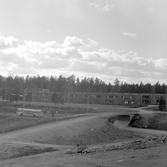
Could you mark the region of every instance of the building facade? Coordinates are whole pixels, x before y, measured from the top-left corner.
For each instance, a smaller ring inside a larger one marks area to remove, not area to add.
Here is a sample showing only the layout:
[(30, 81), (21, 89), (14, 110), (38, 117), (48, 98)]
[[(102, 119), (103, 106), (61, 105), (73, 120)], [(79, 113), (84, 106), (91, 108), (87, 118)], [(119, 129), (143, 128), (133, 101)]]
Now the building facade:
[(2, 99), (6, 100), (10, 98), (10, 90), (7, 88), (0, 88), (0, 95), (2, 98)]
[(52, 95), (53, 93), (48, 90), (50, 89), (32, 89), (26, 88), (25, 90), (24, 88), (23, 95), (23, 99), (24, 101), (35, 102), (52, 102)]
[(164, 97), (167, 101), (167, 94), (147, 94), (127, 93), (103, 93), (83, 92), (66, 92), (68, 93), (60, 92), (50, 92), (49, 89), (34, 89), (26, 88), (20, 91), (22, 93), (18, 94), (17, 93), (18, 98), (12, 98), (17, 95), (15, 94), (10, 94), (9, 90), (5, 88), (1, 88), (0, 91), (0, 96), (5, 100), (10, 100), (14, 99), (20, 101), (36, 102), (55, 103), (68, 103), (85, 104), (89, 104), (110, 105), (114, 105), (133, 106), (135, 107), (140, 106), (151, 105), (155, 105), (159, 104), (159, 101), (160, 97)]
[(160, 97), (164, 97), (167, 101), (167, 94), (145, 94), (119, 93), (95, 93), (77, 92), (71, 92), (67, 94), (66, 93), (65, 99), (67, 100), (63, 100), (67, 103), (75, 103), (86, 104), (90, 104), (109, 105), (116, 105), (133, 106), (139, 106), (154, 105), (158, 105)]

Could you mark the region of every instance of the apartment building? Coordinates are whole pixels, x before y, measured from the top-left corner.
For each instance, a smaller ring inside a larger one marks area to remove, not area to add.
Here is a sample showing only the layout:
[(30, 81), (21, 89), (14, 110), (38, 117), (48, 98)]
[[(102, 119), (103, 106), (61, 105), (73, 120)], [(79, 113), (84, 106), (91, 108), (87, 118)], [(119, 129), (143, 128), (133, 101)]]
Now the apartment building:
[(66, 95), (68, 100), (66, 101), (69, 103), (76, 103), (87, 104), (91, 104), (110, 105), (118, 105), (133, 106), (137, 106), (154, 105), (159, 104), (159, 100), (161, 96), (165, 97), (166, 100), (167, 98), (167, 94), (140, 94), (122, 93), (96, 93), (78, 92), (71, 92)]
[(50, 89), (34, 89), (26, 88), (25, 90), (24, 88), (23, 99), (23, 100), (27, 101), (42, 102), (52, 102), (52, 95), (53, 93), (48, 90)]
[[(133, 106), (138, 107), (136, 106), (154, 105), (159, 104), (159, 101), (160, 97), (164, 97), (167, 101), (167, 94), (147, 94), (127, 93), (106, 93), (86, 92), (65, 92), (67, 93), (62, 92), (58, 92), (54, 93), (55, 92), (50, 92), (49, 89), (35, 89), (25, 88), (20, 91), (19, 98), (14, 98), (19, 101), (38, 102), (42, 102), (67, 103), (88, 104), (110, 105), (116, 105)], [(0, 95), (2, 99), (11, 100), (14, 95), (10, 93), (9, 89), (4, 88), (0, 88)], [(53, 94), (54, 96), (54, 101), (53, 98)]]
[(3, 99), (7, 100), (8, 99), (9, 101), (10, 94), (10, 90), (7, 88), (0, 88), (0, 95), (2, 98)]

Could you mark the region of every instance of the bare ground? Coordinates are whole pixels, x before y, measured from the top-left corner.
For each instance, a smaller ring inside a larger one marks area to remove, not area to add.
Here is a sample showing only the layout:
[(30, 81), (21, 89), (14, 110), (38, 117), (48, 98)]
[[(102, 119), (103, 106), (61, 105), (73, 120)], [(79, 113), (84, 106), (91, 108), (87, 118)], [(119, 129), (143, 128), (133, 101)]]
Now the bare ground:
[(58, 151), (36, 155), (14, 159), (7, 160), (3, 161), (0, 161), (0, 166), (5, 167), (10, 167), (8, 166), (17, 167), (70, 167), (166, 167), (167, 165), (167, 159), (166, 161), (167, 153), (167, 144), (162, 146), (144, 149), (132, 150), (134, 149), (126, 150), (122, 150), (102, 152), (86, 154), (67, 154), (63, 151)]

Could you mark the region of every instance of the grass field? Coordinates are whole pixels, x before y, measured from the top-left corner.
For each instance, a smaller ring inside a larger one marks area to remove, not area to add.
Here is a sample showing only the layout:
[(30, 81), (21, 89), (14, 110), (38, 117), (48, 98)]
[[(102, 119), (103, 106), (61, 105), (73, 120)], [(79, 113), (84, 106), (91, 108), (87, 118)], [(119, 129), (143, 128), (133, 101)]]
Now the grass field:
[[(50, 110), (50, 114), (47, 113), (47, 109), (43, 107), (36, 107), (39, 109), (44, 109), (44, 117), (33, 117), (17, 116), (16, 114), (17, 108), (14, 106), (1, 106), (0, 109), (0, 133), (3, 133), (15, 130), (22, 129), (28, 127), (34, 126), (42, 124), (47, 123), (58, 121), (72, 118), (74, 114), (75, 115), (77, 113), (79, 114), (84, 113), (84, 110), (77, 110), (80, 112), (74, 111), (70, 108), (65, 109), (63, 108), (58, 108), (60, 109), (55, 108), (51, 108)], [(29, 108), (33, 108), (31, 105)], [(52, 113), (54, 113), (54, 116), (52, 116)], [(56, 112), (57, 110), (57, 114)]]
[[(82, 166), (82, 167), (89, 166), (93, 167), (122, 166), (137, 166), (135, 167), (143, 166), (166, 167), (166, 148), (163, 147), (158, 150), (155, 148), (132, 150), (119, 150), (107, 152), (106, 151), (97, 153), (83, 154), (73, 154), (71, 155), (63, 153), (63, 151), (59, 148), (70, 148), (75, 149), (76, 144), (81, 140), (89, 146), (87, 147), (102, 146), (115, 142), (119, 143), (139, 139), (139, 136), (134, 135), (133, 132), (127, 132), (119, 129), (110, 123), (108, 121), (109, 115), (120, 111), (123, 113), (129, 111), (133, 111), (128, 109), (126, 110), (122, 110), (118, 108), (110, 106), (95, 106), (96, 109), (92, 111), (97, 112), (101, 112), (110, 111), (113, 113), (108, 113), (96, 115), (92, 114), (94, 116), (74, 119), (60, 122), (57, 124), (50, 124), (43, 126), (36, 127), (36, 131), (34, 127), (26, 130), (16, 132), (10, 139), (6, 138), (8, 140), (3, 140), (5, 135), (2, 135), (2, 140), (0, 146), (0, 166), (9, 167), (9, 166), (18, 167), (27, 167), (32, 166), (36, 167), (47, 166), (71, 166), (75, 167)], [(3, 120), (8, 126), (7, 122), (12, 123), (12, 118), (14, 123), (18, 122), (22, 123), (22, 119), (24, 120), (23, 124), (24, 123), (33, 121), (39, 124), (42, 119), (52, 119), (48, 121), (52, 121), (55, 118), (45, 118), (39, 119), (31, 117), (18, 117), (14, 116), (15, 112), (15, 108), (10, 108), (10, 107), (0, 111), (8, 111), (6, 116), (1, 113), (0, 120), (0, 124)], [(87, 108), (84, 110), (74, 110), (70, 106), (66, 113), (64, 108), (60, 108), (59, 115), (76, 115), (73, 113), (78, 113), (87, 112)], [(53, 144), (53, 148), (50, 148), (51, 145), (48, 147), (49, 144)], [(52, 108), (57, 110), (59, 108)], [(33, 125), (27, 125), (30, 126), (35, 126)], [(27, 142), (29, 145), (28, 147)], [(33, 155), (38, 154), (40, 155)]]
[[(28, 127), (34, 126), (46, 123), (62, 120), (71, 118), (72, 116), (76, 114), (93, 113), (105, 112), (114, 111), (118, 112), (123, 111), (117, 106), (110, 106), (100, 105), (96, 105), (88, 104), (90, 105), (84, 104), (71, 104), (65, 105), (67, 104), (62, 104), (60, 105), (56, 105), (51, 107), (45, 106), (33, 106), (35, 105), (28, 106), (24, 106), (27, 108), (42, 109), (44, 113), (44, 117), (39, 118), (29, 117), (21, 117), (16, 115), (17, 107), (19, 107), (20, 106), (12, 105), (0, 106), (0, 133), (4, 133), (10, 131), (21, 129)], [(127, 110), (129, 110), (128, 107)]]

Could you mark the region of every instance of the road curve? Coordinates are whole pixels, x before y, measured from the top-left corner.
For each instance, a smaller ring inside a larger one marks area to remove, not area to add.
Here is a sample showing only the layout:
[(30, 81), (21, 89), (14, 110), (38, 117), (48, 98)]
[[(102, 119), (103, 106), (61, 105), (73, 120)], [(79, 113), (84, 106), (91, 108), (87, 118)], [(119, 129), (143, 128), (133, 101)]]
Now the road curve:
[[(75, 122), (79, 122), (91, 119), (94, 117), (104, 117), (107, 119), (111, 117), (122, 115), (131, 115), (131, 116), (137, 112), (140, 113), (155, 113), (154, 111), (150, 111), (142, 109), (138, 109), (132, 110), (130, 108), (129, 112), (125, 112), (123, 110), (120, 112), (108, 112), (92, 114), (88, 114), (83, 117), (79, 117), (73, 118), (66, 120), (46, 124), (34, 127), (32, 127), (15, 131), (9, 132), (4, 134), (0, 134), (0, 142), (8, 141), (11, 140), (11, 141), (16, 138), (19, 138), (19, 136), (22, 136), (29, 133), (39, 132), (43, 130), (47, 130), (51, 128), (54, 128), (62, 126), (67, 126), (71, 123)], [(131, 131), (138, 134), (145, 135), (163, 135), (167, 136), (167, 131), (154, 130), (146, 129), (141, 129), (137, 128), (127, 127), (127, 123), (123, 125), (118, 123), (114, 125), (123, 130), (130, 131)], [(127, 108), (125, 108), (126, 110), (127, 111)]]
[[(131, 119), (128, 121), (117, 121), (113, 124), (120, 129), (127, 131), (130, 131), (135, 133), (136, 134), (145, 136), (154, 135), (159, 135), (157, 136), (163, 135), (167, 137), (167, 131), (163, 130), (146, 129), (140, 128), (128, 127), (128, 123), (129, 124)], [(150, 111), (145, 109), (148, 107), (143, 107), (145, 108), (140, 108), (136, 109), (140, 112), (138, 112), (139, 114), (160, 113), (159, 111)], [(129, 114), (125, 113), (127, 114), (118, 114), (117, 116), (125, 115), (129, 115), (132, 119), (132, 115), (134, 114)], [(160, 112), (163, 113), (167, 113), (165, 112)]]
[(91, 117), (94, 115), (89, 115), (87, 116), (77, 117), (65, 120), (49, 123), (37, 126), (27, 128), (14, 131), (9, 132), (2, 134), (0, 134), (0, 141), (10, 140), (15, 138), (19, 138), (19, 136), (23, 136), (23, 135), (31, 133), (38, 132), (45, 130), (49, 130), (51, 128), (55, 128), (61, 126), (66, 126), (71, 123), (76, 122), (78, 122), (86, 120), (91, 119)]

